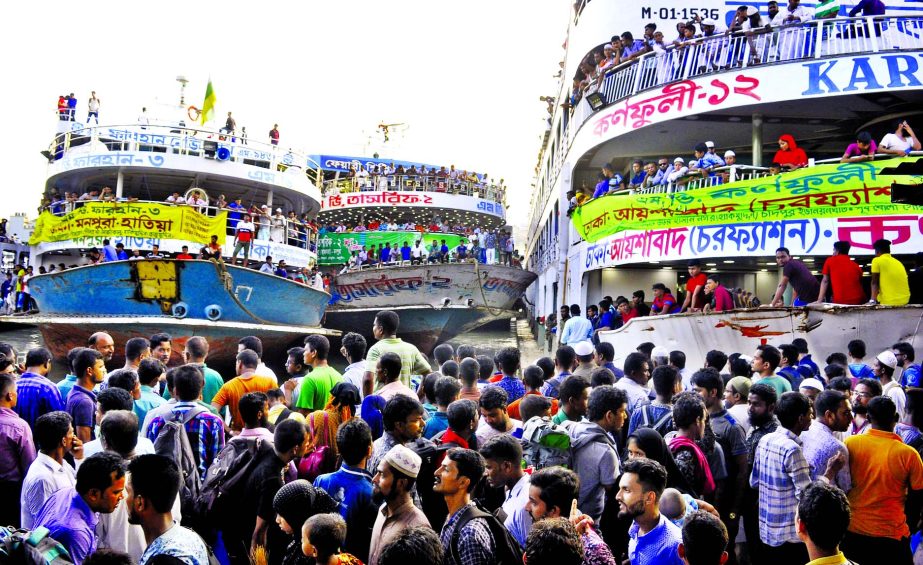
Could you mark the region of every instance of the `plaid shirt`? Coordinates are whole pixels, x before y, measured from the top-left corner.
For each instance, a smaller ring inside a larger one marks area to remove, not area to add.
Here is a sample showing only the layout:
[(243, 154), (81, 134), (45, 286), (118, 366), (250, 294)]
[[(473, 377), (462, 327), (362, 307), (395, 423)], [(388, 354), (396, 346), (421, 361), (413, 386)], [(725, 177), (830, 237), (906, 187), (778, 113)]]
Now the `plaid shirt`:
[(26, 372), (22, 374), (17, 381), (17, 403), (15, 410), (29, 425), (29, 427), (34, 429), (36, 421), (41, 415), (54, 411), (63, 411), (65, 407), (58, 388), (46, 377), (38, 374)]
[(458, 543), (457, 552), (461, 562), (456, 561), (454, 553), (451, 549), (455, 527), (460, 517), (469, 506), (474, 504), (470, 503), (448, 518), (440, 534), (442, 545), (446, 549), (444, 559), (444, 565), (494, 565), (495, 560), (496, 546), (491, 531), (485, 520), (477, 518), (468, 521), (458, 536)]
[(775, 432), (766, 435), (759, 443), (749, 481), (752, 488), (759, 488), (759, 530), (762, 541), (771, 547), (777, 547), (785, 543), (799, 543), (795, 522), (795, 515), (802, 491), (812, 482), (810, 467), (804, 457), (800, 438), (781, 425)]
[[(220, 418), (207, 410), (197, 415), (184, 425), (185, 429), (197, 458), (198, 467), (203, 480), (206, 472), (225, 444), (225, 432), (224, 423)], [(166, 422), (164, 416), (157, 416), (152, 419), (147, 437), (154, 442)], [(191, 409), (199, 405), (193, 402), (181, 402), (176, 403), (172, 409), (172, 413), (181, 417)]]

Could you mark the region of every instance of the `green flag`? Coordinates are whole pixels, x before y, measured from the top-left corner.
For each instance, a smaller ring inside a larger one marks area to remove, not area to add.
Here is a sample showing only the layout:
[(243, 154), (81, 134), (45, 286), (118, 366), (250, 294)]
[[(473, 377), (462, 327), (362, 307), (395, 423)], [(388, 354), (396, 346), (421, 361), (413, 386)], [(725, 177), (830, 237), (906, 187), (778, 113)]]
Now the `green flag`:
[(201, 124), (204, 125), (214, 118), (216, 97), (214, 91), (211, 79), (209, 77), (201, 113)]

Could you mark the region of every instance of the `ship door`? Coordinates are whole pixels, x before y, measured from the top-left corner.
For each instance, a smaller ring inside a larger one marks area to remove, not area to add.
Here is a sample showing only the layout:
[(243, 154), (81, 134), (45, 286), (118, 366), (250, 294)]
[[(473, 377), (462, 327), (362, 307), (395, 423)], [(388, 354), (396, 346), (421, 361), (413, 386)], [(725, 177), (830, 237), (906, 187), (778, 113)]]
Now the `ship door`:
[(145, 301), (155, 301), (159, 302), (164, 312), (169, 312), (172, 305), (179, 300), (178, 290), (179, 288), (177, 264), (171, 261), (132, 261), (133, 273), (136, 284), (136, 298)]

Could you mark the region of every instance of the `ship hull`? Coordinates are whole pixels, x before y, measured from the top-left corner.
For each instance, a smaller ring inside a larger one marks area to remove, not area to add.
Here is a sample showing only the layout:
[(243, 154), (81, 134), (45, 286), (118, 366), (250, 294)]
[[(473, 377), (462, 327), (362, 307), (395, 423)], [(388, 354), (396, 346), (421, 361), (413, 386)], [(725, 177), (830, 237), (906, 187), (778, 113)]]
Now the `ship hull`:
[(334, 338), (337, 332), (315, 327), (269, 325), (228, 322), (213, 322), (165, 317), (105, 316), (70, 317), (38, 315), (4, 319), (20, 325), (38, 326), (45, 344), (57, 360), (63, 363), (70, 348), (86, 346), (87, 337), (98, 331), (105, 331), (111, 335), (116, 345), (115, 355), (107, 365), (110, 370), (124, 365), (124, 342), (135, 337), (149, 337), (156, 333), (164, 332), (171, 335), (173, 352), (169, 364), (175, 366), (183, 364), (182, 352), (188, 339), (194, 336), (205, 337), (209, 344), (208, 365), (225, 375), (233, 375), (239, 340), (246, 336), (255, 336), (261, 339), (263, 346), (263, 360), (277, 370), (283, 369), (287, 350), (292, 347), (302, 346), (307, 335), (319, 334)]
[(900, 341), (914, 343), (918, 361), (923, 353), (923, 343), (914, 341), (923, 320), (923, 306), (888, 307), (884, 306), (849, 306), (825, 305), (817, 308), (763, 308), (701, 314), (686, 314), (635, 318), (620, 329), (600, 333), (600, 339), (613, 345), (615, 349), (615, 361), (617, 365), (642, 342), (650, 342), (671, 350), (682, 350), (686, 355), (686, 366), (694, 369), (704, 366), (706, 352), (715, 349), (728, 353), (737, 352), (752, 356), (759, 344), (782, 345), (800, 337), (806, 340), (813, 359), (820, 364), (830, 353), (845, 352), (848, 341), (855, 339), (865, 340), (869, 359)]
[(495, 321), (515, 317), (515, 312), (508, 310), (490, 310), (483, 308), (458, 307), (434, 308), (427, 306), (397, 306), (388, 308), (376, 308), (332, 309), (328, 311), (324, 326), (343, 332), (356, 332), (365, 337), (370, 346), (376, 341), (372, 335), (372, 328), (375, 316), (381, 310), (388, 309), (396, 312), (400, 318), (400, 326), (397, 334), (402, 340), (413, 344), (425, 354), (429, 354), (437, 344), (445, 342), (462, 333), (468, 332)]
[(428, 354), (435, 345), (494, 321), (515, 316), (514, 306), (537, 275), (523, 269), (500, 265), (486, 265), (471, 263), (454, 263), (413, 266), (409, 265), (367, 269), (336, 276), (331, 286), (333, 297), (325, 319), (325, 326), (345, 332), (354, 331), (363, 335), (372, 342), (371, 330), (375, 315), (382, 310), (394, 310), (400, 317), (399, 336)]
[(194, 319), (202, 322), (215, 321), (300, 326), (318, 326), (329, 299), (329, 294), (280, 277), (248, 269), (208, 261), (142, 260), (107, 262), (34, 277), (30, 280), (31, 293), (43, 315), (56, 316), (157, 316)]

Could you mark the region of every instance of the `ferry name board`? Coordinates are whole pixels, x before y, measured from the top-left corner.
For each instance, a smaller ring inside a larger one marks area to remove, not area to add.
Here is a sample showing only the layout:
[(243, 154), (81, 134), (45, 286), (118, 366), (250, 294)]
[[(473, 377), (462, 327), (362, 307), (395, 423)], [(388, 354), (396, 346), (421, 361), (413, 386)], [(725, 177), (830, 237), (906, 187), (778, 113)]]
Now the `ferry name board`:
[(896, 167), (905, 160), (897, 158), (879, 161), (821, 165), (774, 176), (667, 194), (605, 196), (590, 201), (575, 210), (572, 216), (574, 226), (584, 239), (591, 243), (625, 230), (643, 230), (744, 223), (758, 221), (794, 220), (844, 217), (913, 214), (918, 210), (910, 205), (891, 204), (891, 182), (899, 178), (908, 183), (911, 177), (883, 174), (883, 169)]
[(389, 243), (393, 253), (400, 257), (400, 248), (406, 243), (412, 246), (419, 240), (427, 255), (433, 241), (440, 245), (444, 241), (450, 250), (454, 250), (462, 241), (467, 242), (467, 238), (463, 236), (444, 233), (435, 233), (375, 231), (371, 232), (341, 233), (328, 233), (318, 237), (318, 265), (341, 265), (348, 262), (353, 251), (358, 251), (365, 247), (369, 249), (378, 246), (383, 247)]

